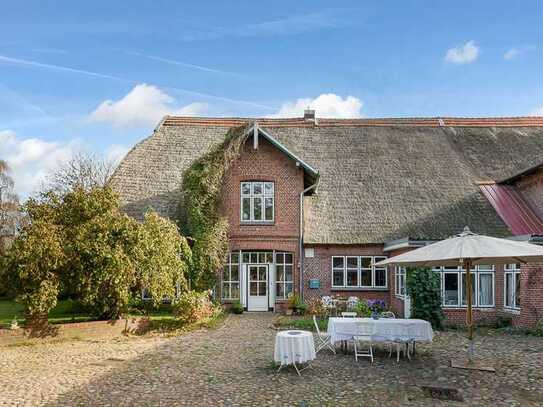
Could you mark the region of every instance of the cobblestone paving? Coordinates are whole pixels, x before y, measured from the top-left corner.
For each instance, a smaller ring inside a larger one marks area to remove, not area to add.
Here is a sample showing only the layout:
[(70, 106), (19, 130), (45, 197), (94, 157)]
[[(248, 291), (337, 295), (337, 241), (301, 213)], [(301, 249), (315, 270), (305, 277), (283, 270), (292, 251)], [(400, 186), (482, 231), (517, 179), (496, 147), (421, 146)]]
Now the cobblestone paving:
[[(438, 333), (433, 344), (418, 346), (416, 358), (410, 362), (402, 360), (399, 364), (379, 352), (373, 367), (366, 359), (355, 363), (352, 354), (333, 355), (327, 351), (320, 352), (312, 368), (304, 371), (299, 378), (291, 368), (276, 375), (272, 361), (275, 331), (270, 328), (273, 316), (269, 314), (246, 314), (232, 315), (221, 328), (209, 331), (203, 330), (172, 338), (145, 337), (103, 341), (79, 341), (0, 349), (0, 405), (86, 405), (90, 406), (159, 405), (347, 405), (381, 406), (458, 405), (518, 406), (543, 405), (543, 339), (520, 336), (490, 335), (479, 336), (476, 341), (477, 357), (496, 366), (496, 373), (453, 369), (449, 367), (450, 358), (465, 353), (466, 341), (459, 332)], [(427, 398), (420, 389), (420, 385), (435, 385), (459, 388), (466, 402), (443, 401)]]

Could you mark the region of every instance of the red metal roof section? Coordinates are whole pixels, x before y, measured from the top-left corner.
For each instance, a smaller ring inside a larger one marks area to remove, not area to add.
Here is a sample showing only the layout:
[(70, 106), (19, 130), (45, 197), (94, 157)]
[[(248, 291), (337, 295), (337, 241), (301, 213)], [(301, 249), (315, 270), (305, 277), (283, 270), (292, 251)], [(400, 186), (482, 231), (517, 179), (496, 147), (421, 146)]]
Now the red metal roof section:
[(543, 117), (509, 117), (487, 118), (454, 118), (450, 117), (436, 118), (382, 118), (360, 119), (336, 119), (318, 118), (314, 121), (301, 118), (239, 118), (235, 117), (231, 118), (193, 117), (167, 116), (162, 123), (163, 126), (222, 126), (229, 127), (240, 126), (249, 122), (257, 121), (261, 127), (303, 127), (358, 126), (409, 126), (432, 127), (543, 127)]
[(504, 222), (511, 230), (513, 235), (539, 234), (543, 234), (543, 221), (536, 211), (530, 206), (514, 186), (491, 183), (482, 183), (478, 185), (482, 192)]

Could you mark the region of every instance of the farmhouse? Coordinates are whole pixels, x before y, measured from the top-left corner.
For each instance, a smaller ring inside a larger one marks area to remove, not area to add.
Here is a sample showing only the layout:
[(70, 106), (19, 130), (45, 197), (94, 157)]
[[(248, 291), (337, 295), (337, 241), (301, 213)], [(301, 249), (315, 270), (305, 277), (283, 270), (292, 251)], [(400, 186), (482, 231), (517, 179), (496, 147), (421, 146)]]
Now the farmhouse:
[[(192, 162), (222, 142), (230, 129), (243, 126), (248, 137), (240, 156), (228, 170), (223, 181), (221, 209), (228, 220), (230, 253), (228, 264), (222, 272), (218, 292), (225, 303), (239, 299), (249, 311), (271, 310), (283, 308), (289, 293), (297, 292), (307, 299), (333, 294), (385, 300), (398, 314), (409, 312), (405, 292), (405, 270), (375, 267), (378, 260), (457, 234), (467, 225), (473, 232), (499, 237), (508, 237), (539, 243), (543, 234), (543, 135), (543, 118), (320, 119), (310, 110), (303, 117), (286, 119), (164, 117), (151, 136), (135, 146), (120, 164), (111, 182), (120, 195), (124, 210), (139, 220), (148, 207), (176, 220), (183, 215), (182, 176)], [(508, 314), (516, 325), (531, 326), (543, 317), (543, 271), (537, 266), (511, 265), (479, 266), (474, 274), (474, 295), (475, 317), (483, 323)], [(435, 270), (441, 275), (443, 308), (451, 321), (463, 321), (465, 313), (465, 275), (459, 267), (443, 267)]]

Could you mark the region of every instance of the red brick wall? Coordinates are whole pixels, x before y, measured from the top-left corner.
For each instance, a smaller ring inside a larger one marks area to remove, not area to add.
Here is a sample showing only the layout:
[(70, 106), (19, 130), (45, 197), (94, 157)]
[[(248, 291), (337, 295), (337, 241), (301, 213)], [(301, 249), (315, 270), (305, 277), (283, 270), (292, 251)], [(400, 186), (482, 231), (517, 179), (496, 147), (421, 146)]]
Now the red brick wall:
[(519, 180), (516, 184), (518, 189), (534, 209), (543, 217), (543, 169), (539, 169), (536, 173), (525, 177)]
[[(499, 317), (511, 318), (513, 326), (524, 327), (532, 327), (536, 325), (538, 321), (543, 320), (543, 264), (534, 264), (521, 266), (521, 311), (513, 311), (504, 308), (504, 267), (500, 265), (495, 266), (495, 307), (491, 308), (473, 308), (473, 314), (474, 321), (479, 324), (493, 324)], [(389, 271), (389, 277), (390, 297), (389, 301), (391, 309), (399, 316), (403, 316), (403, 304), (401, 300), (395, 296), (395, 271), (391, 268)], [(457, 325), (461, 325), (465, 324), (466, 316), (466, 308), (443, 308), (447, 323)], [(403, 249), (398, 251), (390, 252), (389, 257), (395, 256), (412, 249)]]
[(521, 309), (519, 314), (513, 314), (513, 322), (514, 326), (532, 327), (536, 325), (539, 321), (543, 320), (543, 264), (539, 264), (521, 265)]
[[(513, 315), (513, 324), (517, 326), (533, 327), (538, 321), (543, 320), (543, 264), (534, 264), (530, 265), (523, 265), (521, 268), (521, 312)], [(543, 217), (543, 169), (539, 169), (535, 173), (520, 179), (516, 184), (517, 187), (528, 202), (535, 209), (539, 215)]]
[[(499, 318), (511, 318), (513, 326), (530, 328), (535, 326), (539, 320), (543, 320), (543, 264), (521, 265), (521, 311), (511, 310), (504, 308), (504, 267), (500, 265), (495, 267), (495, 308), (485, 309), (474, 309), (474, 320), (478, 323), (490, 323), (494, 322)], [(445, 314), (449, 322), (459, 324), (465, 324), (466, 309), (455, 309), (457, 310), (444, 309)]]
[[(299, 194), (304, 190), (304, 176), (303, 171), (295, 162), (260, 136), (258, 149), (253, 149), (253, 138), (250, 137), (244, 147), (240, 156), (232, 165), (225, 175), (222, 193), (222, 211), (227, 216), (229, 223), (229, 233), (230, 250), (273, 250), (288, 251), (294, 253), (294, 265), (295, 291), (298, 291), (299, 271), (298, 265), (299, 257)], [(273, 181), (275, 190), (274, 195), (275, 214), (273, 224), (252, 225), (242, 224), (240, 211), (241, 199), (241, 185), (242, 181)]]
[[(304, 299), (307, 301), (327, 295), (355, 296), (365, 299), (379, 299), (384, 300), (388, 308), (390, 301), (389, 288), (383, 290), (375, 289), (362, 289), (356, 290), (332, 289), (331, 260), (332, 256), (356, 255), (357, 256), (384, 256), (383, 245), (377, 244), (375, 245), (354, 246), (350, 245), (317, 245), (305, 246), (314, 248), (314, 258), (304, 257)], [(313, 289), (309, 288), (309, 279), (319, 279), (321, 284), (321, 289)], [(390, 274), (387, 275), (388, 285), (390, 288)]]

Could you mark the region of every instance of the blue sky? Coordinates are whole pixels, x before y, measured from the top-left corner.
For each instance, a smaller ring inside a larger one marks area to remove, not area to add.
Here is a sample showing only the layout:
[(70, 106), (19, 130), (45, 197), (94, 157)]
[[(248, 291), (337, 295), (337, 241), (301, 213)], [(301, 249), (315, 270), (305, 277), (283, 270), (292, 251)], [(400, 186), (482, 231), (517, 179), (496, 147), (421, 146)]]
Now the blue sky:
[(455, 2), (417, 1), (331, 2), (327, 1), (223, 2), (140, 1), (122, 2), (27, 1), (4, 3), (0, 15), (0, 156), (11, 165), (19, 194), (26, 197), (44, 176), (77, 150), (93, 151), (117, 160), (136, 142), (149, 135), (162, 114), (237, 116), (299, 115), (307, 104), (317, 109), (317, 116), (362, 117), (443, 116), (491, 116), (543, 114), (543, 31), (540, 18), (543, 14), (543, 3), (500, 1)]

